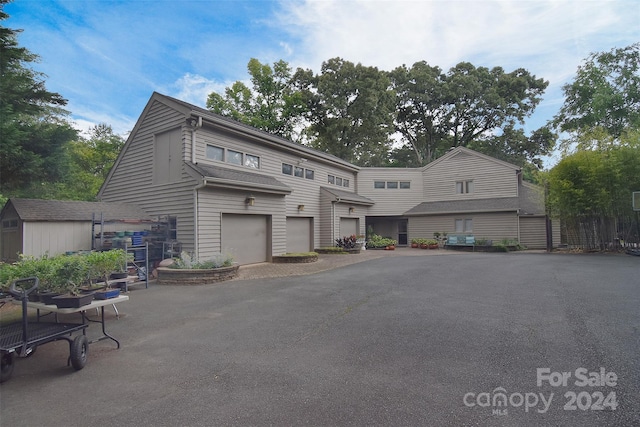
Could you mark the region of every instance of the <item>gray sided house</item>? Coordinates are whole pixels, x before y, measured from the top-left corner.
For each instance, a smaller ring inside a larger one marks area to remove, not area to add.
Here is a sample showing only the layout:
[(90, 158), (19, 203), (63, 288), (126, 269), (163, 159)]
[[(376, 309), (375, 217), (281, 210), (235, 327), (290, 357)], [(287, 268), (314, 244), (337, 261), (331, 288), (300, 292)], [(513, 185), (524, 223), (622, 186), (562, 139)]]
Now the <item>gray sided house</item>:
[(0, 213), (0, 253), (2, 262), (12, 262), (18, 260), (18, 253), (37, 257), (47, 254), (52, 256), (67, 252), (92, 249), (92, 225), (94, 214), (106, 221), (144, 221), (152, 219), (136, 205), (117, 203), (28, 199), (9, 199)]
[(203, 259), (218, 252), (229, 252), (242, 264), (270, 261), (273, 256), (289, 252), (303, 252), (334, 244), (336, 238), (351, 234), (364, 235), (368, 224), (379, 234), (394, 238), (404, 245), (415, 237), (432, 237), (435, 231), (468, 233), (492, 239), (512, 238), (534, 247), (545, 247), (546, 233), (543, 201), (537, 188), (522, 182), (520, 168), (464, 148), (457, 148), (426, 167), (411, 169), (389, 168), (360, 168), (334, 156), (320, 152), (212, 113), (207, 110), (155, 92), (142, 113), (98, 195), (101, 201), (135, 204), (151, 216), (170, 215), (175, 218), (177, 237), (185, 249)]

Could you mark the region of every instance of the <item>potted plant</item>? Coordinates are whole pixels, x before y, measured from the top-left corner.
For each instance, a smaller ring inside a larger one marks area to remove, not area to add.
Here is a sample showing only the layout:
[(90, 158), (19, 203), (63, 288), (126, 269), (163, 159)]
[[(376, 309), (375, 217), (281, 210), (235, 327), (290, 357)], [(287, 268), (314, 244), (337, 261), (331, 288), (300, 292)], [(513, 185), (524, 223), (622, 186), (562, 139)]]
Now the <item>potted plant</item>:
[(67, 255), (59, 257), (56, 261), (54, 279), (60, 290), (66, 291), (66, 294), (52, 297), (52, 301), (60, 308), (76, 308), (90, 304), (94, 296), (90, 293), (82, 293), (80, 289), (82, 285), (88, 282), (89, 274), (89, 267), (85, 256), (79, 255)]
[(419, 248), (419, 245), (418, 240), (420, 239), (415, 238), (411, 240), (411, 247), (414, 248)]
[(123, 249), (113, 249), (112, 250), (99, 252), (92, 252), (86, 256), (92, 276), (97, 278), (103, 282), (102, 289), (95, 291), (95, 298), (100, 299), (114, 298), (119, 295), (121, 289), (109, 289), (109, 279), (114, 272), (119, 272), (125, 274), (127, 255)]

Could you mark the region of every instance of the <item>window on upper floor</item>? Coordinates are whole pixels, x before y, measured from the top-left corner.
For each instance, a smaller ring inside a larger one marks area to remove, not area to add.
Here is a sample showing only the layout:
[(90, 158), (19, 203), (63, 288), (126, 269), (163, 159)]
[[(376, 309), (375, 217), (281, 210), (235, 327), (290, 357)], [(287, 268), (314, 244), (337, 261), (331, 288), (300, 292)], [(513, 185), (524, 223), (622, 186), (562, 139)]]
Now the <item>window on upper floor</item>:
[(294, 166), (290, 164), (282, 163), (282, 173), (286, 175), (292, 175), (299, 178), (304, 178), (308, 179), (313, 180), (315, 176), (315, 172), (311, 169), (307, 169), (299, 166)]
[(334, 176), (335, 175), (328, 175), (328, 183), (336, 185), (342, 187), (349, 187), (350, 185), (350, 180), (346, 178)]
[(232, 164), (241, 165), (243, 164), (243, 153), (241, 152), (236, 151), (232, 150), (227, 150), (227, 162)]
[(465, 181), (457, 181), (456, 184), (456, 193), (459, 194), (464, 194), (473, 193), (474, 191), (474, 184), (473, 180), (469, 180)]
[(260, 167), (260, 157), (255, 155), (245, 154), (245, 156), (244, 165), (251, 168), (259, 169)]
[(261, 165), (261, 160), (259, 156), (228, 149), (210, 144), (206, 144), (206, 155), (207, 159), (243, 166), (256, 169), (260, 169)]
[(211, 145), (207, 145), (206, 150), (206, 155), (208, 159), (225, 162), (224, 161), (224, 150), (223, 148)]
[(314, 180), (314, 176), (315, 174), (314, 170), (308, 169), (306, 169), (305, 172), (305, 178), (307, 179)]
[(410, 189), (411, 187), (410, 182), (408, 181), (374, 181), (374, 188), (377, 189)]

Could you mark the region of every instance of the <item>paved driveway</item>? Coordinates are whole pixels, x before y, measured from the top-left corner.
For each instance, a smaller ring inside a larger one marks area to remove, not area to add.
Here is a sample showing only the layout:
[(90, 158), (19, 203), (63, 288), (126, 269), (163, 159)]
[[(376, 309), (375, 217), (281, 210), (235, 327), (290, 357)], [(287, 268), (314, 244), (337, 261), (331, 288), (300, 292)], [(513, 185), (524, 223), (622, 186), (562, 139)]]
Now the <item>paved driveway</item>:
[(65, 342), (45, 345), (29, 359), (19, 359), (12, 379), (0, 387), (1, 426), (121, 425), (125, 426), (310, 425), (534, 425), (640, 425), (640, 323), (639, 258), (630, 256), (515, 254), (456, 254), (436, 256), (384, 257), (307, 276), (232, 281), (217, 285), (184, 288), (156, 286), (130, 292), (131, 301), (120, 305), (121, 319), (109, 319), (108, 328), (124, 344), (120, 350), (106, 340), (93, 345), (86, 369), (76, 372), (65, 366), (67, 347)]

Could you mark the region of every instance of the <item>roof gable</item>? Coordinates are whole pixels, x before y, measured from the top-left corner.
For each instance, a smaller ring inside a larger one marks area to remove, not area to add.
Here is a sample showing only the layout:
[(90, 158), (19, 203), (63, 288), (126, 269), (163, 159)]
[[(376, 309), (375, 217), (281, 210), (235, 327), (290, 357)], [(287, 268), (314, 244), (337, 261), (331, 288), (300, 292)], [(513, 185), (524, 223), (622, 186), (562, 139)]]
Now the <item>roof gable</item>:
[(504, 167), (510, 168), (517, 171), (521, 170), (520, 167), (504, 161), (495, 158), (464, 147), (457, 147), (452, 149), (444, 155), (424, 166), (422, 170), (427, 170), (432, 167), (440, 163), (454, 160), (455, 157), (461, 155), (468, 155), (472, 156), (489, 161)]

